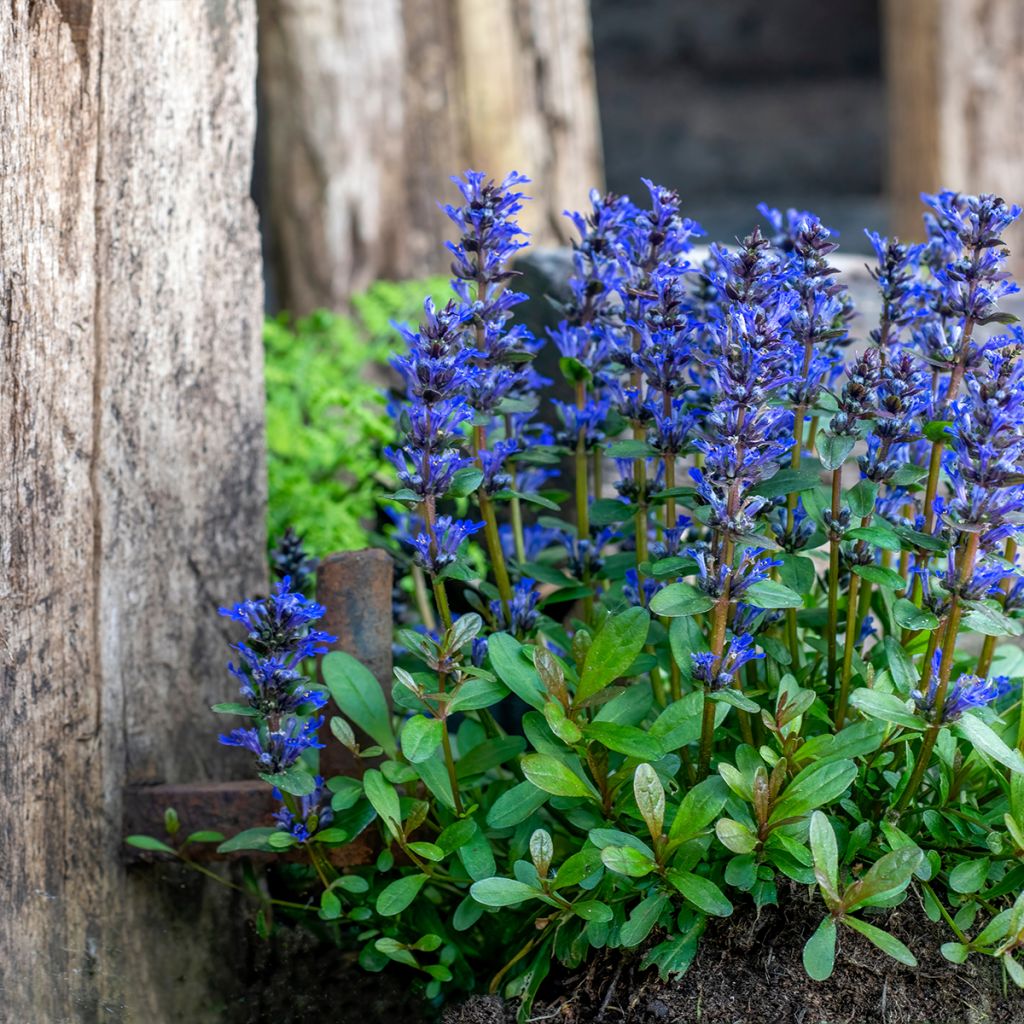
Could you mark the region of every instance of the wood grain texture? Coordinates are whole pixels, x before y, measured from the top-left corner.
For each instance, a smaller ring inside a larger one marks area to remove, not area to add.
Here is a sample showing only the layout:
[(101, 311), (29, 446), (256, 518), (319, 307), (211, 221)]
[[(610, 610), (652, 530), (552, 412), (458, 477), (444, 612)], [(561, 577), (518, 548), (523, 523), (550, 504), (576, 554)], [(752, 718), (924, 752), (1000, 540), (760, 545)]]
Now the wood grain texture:
[(121, 793), (126, 781), (202, 778), (247, 768), (217, 754), (214, 723), (203, 720), (202, 707), (223, 690), (223, 631), (215, 619), (215, 606), (263, 585), (264, 484), (260, 326), (261, 292), (255, 219), (247, 195), (254, 119), (255, 13), (251, 0), (32, 0), (0, 3), (0, 561), (0, 661), (8, 718), (0, 770), (0, 998), (9, 1021), (216, 1020), (197, 997), (225, 979), (216, 944), (200, 959), (185, 939), (197, 927), (227, 943), (231, 905), (204, 883), (168, 893), (150, 876), (126, 876), (121, 857)]
[(352, 292), (382, 277), (398, 278), (446, 269), (449, 261), (442, 242), (451, 232), (435, 201), (455, 198), (448, 177), (471, 166), (499, 176), (514, 168), (534, 179), (523, 223), (539, 245), (568, 237), (562, 211), (584, 204), (589, 187), (601, 187), (603, 175), (587, 0), (260, 0), (261, 93), (264, 99), (273, 265), (281, 306), (301, 314), (318, 307), (343, 308)]
[[(1024, 5), (1014, 0), (887, 0), (885, 7), (885, 58), (890, 119), (889, 186), (894, 231), (908, 238), (922, 237), (920, 192), (948, 188), (969, 192), (995, 192), (1009, 201), (1024, 201)], [(1007, 235), (1012, 248), (1021, 247), (1019, 224)], [(1024, 261), (1016, 258), (1017, 271), (1024, 267)]]

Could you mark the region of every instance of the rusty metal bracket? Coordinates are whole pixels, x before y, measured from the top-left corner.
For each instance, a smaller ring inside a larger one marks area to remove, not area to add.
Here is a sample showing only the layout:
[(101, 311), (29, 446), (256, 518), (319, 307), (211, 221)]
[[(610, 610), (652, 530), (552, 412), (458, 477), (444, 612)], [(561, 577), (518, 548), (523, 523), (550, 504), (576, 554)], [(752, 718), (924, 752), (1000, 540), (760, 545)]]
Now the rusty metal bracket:
[[(392, 607), (393, 563), (386, 551), (374, 549), (335, 553), (323, 559), (317, 573), (317, 600), (327, 608), (322, 628), (338, 638), (331, 648), (349, 653), (369, 668), (390, 699), (392, 668)], [(180, 819), (182, 837), (197, 831), (217, 831), (229, 836), (250, 827), (273, 825), (272, 814), (278, 808), (269, 786), (257, 779), (232, 782), (176, 783), (127, 787), (124, 793), (123, 834), (163, 835), (164, 810), (172, 806)], [(335, 742), (329, 742), (321, 755), (323, 775), (360, 775), (367, 765)], [(330, 859), (338, 866), (368, 863), (374, 855), (372, 840), (365, 838), (333, 851)], [(214, 844), (192, 844), (186, 853), (194, 860), (228, 860), (252, 854), (217, 855)], [(127, 862), (152, 859), (152, 855), (133, 847), (124, 847)], [(328, 715), (340, 713), (332, 700), (324, 712)]]

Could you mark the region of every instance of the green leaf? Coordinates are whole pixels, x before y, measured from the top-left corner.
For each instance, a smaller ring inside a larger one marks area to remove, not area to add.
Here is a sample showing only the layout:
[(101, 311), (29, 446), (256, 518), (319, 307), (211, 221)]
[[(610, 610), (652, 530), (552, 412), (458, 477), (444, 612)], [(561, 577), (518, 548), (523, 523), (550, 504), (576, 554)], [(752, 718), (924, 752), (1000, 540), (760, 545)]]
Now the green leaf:
[(796, 469), (790, 468), (780, 469), (775, 475), (753, 487), (749, 493), (768, 498), (774, 498), (811, 489), (817, 486), (820, 482), (821, 468), (812, 463), (803, 465)]
[(609, 444), (606, 449), (607, 455), (612, 458), (633, 459), (645, 458), (657, 453), (646, 441), (635, 440), (620, 440)]
[(779, 578), (782, 584), (801, 595), (810, 593), (814, 585), (816, 577), (814, 562), (809, 558), (802, 556), (786, 553), (781, 553), (777, 556), (783, 563), (779, 568)]
[(825, 981), (832, 975), (834, 968), (837, 930), (835, 920), (831, 917), (825, 917), (805, 944), (803, 952), (803, 963), (808, 976), (814, 981)]
[(733, 911), (733, 905), (715, 883), (698, 874), (673, 868), (666, 871), (666, 879), (688, 900), (701, 911), (712, 916), (725, 917), (730, 916)]
[(635, 607), (606, 619), (594, 637), (586, 656), (573, 702), (579, 705), (625, 674), (643, 648), (650, 626), (650, 616), (645, 608)]
[(383, 916), (393, 916), (399, 914), (410, 905), (428, 880), (428, 876), (424, 874), (405, 875), (392, 882), (382, 890), (376, 901), (376, 911)]
[(470, 888), (470, 893), (477, 902), (486, 906), (499, 907), (515, 905), (529, 899), (540, 898), (543, 894), (541, 890), (515, 879), (496, 877), (477, 880)]
[(988, 858), (979, 858), (958, 863), (949, 873), (949, 885), (956, 892), (965, 894), (977, 892), (984, 884), (988, 876), (990, 865)]
[(262, 780), (288, 794), (301, 797), (313, 793), (316, 788), (315, 778), (302, 762), (298, 762), (282, 772), (272, 774), (260, 772), (259, 776)]
[(924, 730), (928, 724), (909, 710), (907, 701), (894, 694), (888, 694), (866, 688), (858, 688), (850, 695), (850, 704), (869, 717), (895, 725), (916, 730)]
[(455, 697), (448, 705), (448, 711), (451, 715), (456, 712), (478, 710), (492, 706), (509, 695), (509, 691), (501, 682), (492, 679), (474, 678), (465, 681), (461, 684)]
[(631, 847), (623, 846), (607, 846), (601, 852), (601, 859), (604, 865), (610, 870), (631, 877), (644, 877), (657, 867), (655, 861), (645, 854)]
[(365, 772), (363, 779), (364, 792), (371, 805), (392, 833), (398, 838), (401, 834), (401, 824), (402, 820), (398, 793), (391, 784), (387, 782), (381, 772), (376, 769), (370, 769)]
[(590, 518), (591, 524), (599, 526), (609, 525), (627, 520), (635, 511), (634, 507), (620, 500), (607, 498), (603, 498), (590, 503)]
[(882, 856), (863, 876), (848, 887), (843, 895), (843, 903), (846, 913), (863, 905), (879, 905), (906, 889), (923, 858), (923, 852), (916, 846), (910, 845), (897, 848)]
[(539, 789), (554, 796), (594, 798), (595, 794), (590, 786), (567, 766), (551, 755), (543, 754), (530, 754), (522, 758), (521, 765), (527, 780)]
[(479, 744), (460, 757), (456, 765), (458, 778), (464, 779), (490, 770), (517, 756), (525, 749), (526, 743), (522, 736), (500, 736)]
[(713, 776), (692, 787), (683, 798), (673, 820), (669, 834), (670, 841), (675, 844), (680, 844), (698, 836), (713, 822), (723, 808), (728, 797), (728, 789), (721, 778)]
[(853, 516), (863, 518), (873, 513), (877, 491), (877, 485), (870, 480), (864, 479), (847, 492), (847, 498)]
[(831, 906), (838, 903), (840, 899), (840, 892), (838, 862), (838, 848), (835, 833), (826, 815), (820, 811), (816, 811), (811, 815), (809, 837), (816, 877)]
[(758, 842), (757, 836), (744, 824), (732, 819), (724, 818), (717, 821), (715, 830), (718, 839), (727, 849), (739, 855), (746, 855), (751, 853), (757, 848)]
[(406, 721), (401, 731), (401, 742), (402, 752), (409, 761), (415, 764), (429, 759), (441, 743), (444, 724), (440, 719), (426, 717), (421, 714), (412, 717)]
[(1022, 623), (1009, 617), (999, 609), (983, 602), (970, 602), (966, 611), (961, 621), (964, 626), (984, 635), (996, 637), (1009, 636), (1020, 636), (1024, 628)]
[(883, 930), (853, 917), (843, 917), (841, 922), (864, 935), (870, 941), (889, 956), (910, 967), (916, 967), (918, 962), (915, 956), (902, 942)]
[(963, 964), (967, 959), (971, 949), (967, 946), (957, 942), (945, 942), (940, 948), (941, 955), (950, 962), (956, 964)]
[(658, 762), (666, 753), (659, 740), (640, 728), (612, 723), (595, 721), (585, 727), (583, 731), (589, 739), (597, 741), (610, 750), (632, 757)]
[(1017, 987), (1024, 989), (1024, 968), (1014, 957), (1011, 951), (1008, 951), (999, 958), (1005, 967), (1010, 978)]
[(801, 596), (787, 586), (779, 582), (771, 580), (765, 580), (754, 584), (745, 591), (743, 601), (757, 608), (768, 609), (802, 608), (803, 600)]
[(225, 702), (212, 705), (210, 710), (220, 714), (233, 714), (248, 717), (255, 717), (259, 716), (259, 711), (249, 705), (232, 702)]
[(659, 591), (652, 598), (650, 604), (651, 610), (654, 614), (665, 617), (689, 616), (709, 611), (714, 605), (714, 600), (688, 583), (679, 582), (670, 584)]
[(668, 982), (671, 978), (684, 975), (693, 962), (699, 947), (699, 939), (705, 927), (705, 917), (696, 914), (694, 923), (681, 934), (674, 935), (647, 951), (641, 963), (641, 969), (645, 970), (652, 966), (657, 967), (661, 980)]
[(785, 789), (773, 809), (768, 822), (774, 824), (788, 818), (801, 816), (818, 807), (826, 805), (838, 799), (846, 791), (857, 775), (857, 765), (849, 759), (812, 764), (803, 769)]
[(250, 850), (264, 852), (271, 849), (268, 842), (270, 836), (279, 830), (272, 827), (260, 827), (245, 830), (226, 840), (218, 846), (218, 853), (226, 853)]
[(391, 716), (382, 687), (370, 671), (352, 656), (342, 651), (332, 651), (322, 658), (321, 667), (324, 680), (335, 702), (341, 711), (386, 751), (391, 758), (397, 754), (397, 746), (391, 723)]
[(611, 921), (613, 917), (613, 913), (608, 905), (596, 900), (587, 900), (573, 904), (572, 911), (585, 920), (600, 923), (605, 923)]
[(656, 840), (662, 835), (666, 805), (664, 788), (657, 774), (651, 765), (645, 762), (638, 765), (634, 773), (633, 788), (638, 809), (647, 826), (652, 838)]
[(455, 472), (447, 494), (452, 498), (467, 497), (476, 491), (483, 479), (483, 474), (481, 470), (475, 467), (465, 467)]
[(523, 645), (513, 637), (506, 633), (496, 633), (488, 638), (488, 656), (492, 667), (503, 683), (514, 693), (531, 706), (541, 711), (548, 696), (533, 665), (523, 656)]
[(1015, 772), (1024, 773), (1024, 760), (1019, 751), (1010, 748), (993, 729), (973, 714), (966, 713), (953, 726), (953, 731), (965, 738), (978, 750)]
[(823, 467), (828, 471), (832, 471), (841, 467), (857, 442), (855, 436), (835, 435), (822, 431), (817, 434), (815, 441), (815, 446)]
[(900, 598), (895, 603), (893, 608), (895, 621), (902, 628), (914, 631), (922, 630), (929, 631), (936, 629), (939, 624), (938, 618), (932, 613), (926, 609), (921, 609), (905, 598)]
[(848, 530), (844, 535), (844, 540), (864, 541), (869, 545), (892, 551), (901, 551), (901, 540), (891, 528), (875, 524), (864, 527), (858, 527)]
[(637, 946), (650, 934), (668, 903), (668, 896), (662, 893), (652, 893), (633, 909), (627, 921), (622, 925), (619, 935), (621, 944), (628, 949)]
[(897, 590), (904, 590), (907, 586), (907, 581), (895, 570), (876, 565), (853, 565), (852, 571), (870, 583), (890, 589)]
[(514, 786), (496, 800), (487, 815), (486, 821), (490, 827), (499, 829), (512, 827), (526, 820), (548, 800), (548, 794), (534, 786), (532, 782), (526, 781)]
[(129, 845), (146, 851), (168, 853), (176, 856), (176, 852), (172, 847), (160, 840), (146, 835), (130, 835), (125, 838), (124, 842)]
[(224, 835), (218, 831), (208, 830), (202, 830), (191, 833), (186, 839), (184, 843), (209, 843), (213, 842), (220, 843), (226, 840)]
[(899, 642), (894, 637), (886, 637), (883, 642), (883, 646), (887, 659), (889, 671), (898, 690), (904, 696), (908, 696), (919, 684), (919, 673), (915, 667), (912, 659)]

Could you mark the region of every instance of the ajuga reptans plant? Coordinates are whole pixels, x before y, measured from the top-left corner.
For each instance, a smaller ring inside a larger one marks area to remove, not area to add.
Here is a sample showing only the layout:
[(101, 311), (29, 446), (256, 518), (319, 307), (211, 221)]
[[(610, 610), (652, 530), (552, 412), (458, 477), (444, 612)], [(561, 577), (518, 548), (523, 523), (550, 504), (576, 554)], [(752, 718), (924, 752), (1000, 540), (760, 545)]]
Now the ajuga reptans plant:
[[(391, 549), (408, 582), (398, 606), (393, 711), (369, 671), (340, 651), (322, 659), (323, 679), (340, 712), (322, 729), (325, 697), (307, 661), (330, 641), (311, 626), (322, 610), (281, 584), (272, 596), (229, 612), (247, 631), (231, 667), (241, 699), (216, 710), (247, 717), (221, 741), (242, 748), (283, 801), (278, 820), (226, 840), (225, 848), (301, 852), (309, 869), (292, 868), (289, 900), (261, 896), (260, 922), (306, 914), (344, 941), (358, 941), (366, 970), (408, 970), (430, 997), (482, 987), (519, 999), (524, 1017), (552, 963), (577, 968), (598, 948), (632, 949), (666, 977), (687, 971), (708, 919), (777, 902), (787, 883), (817, 888), (821, 899), (803, 962), (815, 980), (830, 976), (843, 929), (859, 931), (893, 958), (913, 967), (916, 954), (884, 929), (884, 909), (911, 898), (948, 930), (947, 960), (996, 956), (1013, 982), (1024, 983), (1024, 731), (1021, 727), (1023, 569), (1017, 550), (1024, 514), (1024, 334), (999, 304), (1013, 292), (1002, 235), (1021, 212), (994, 196), (926, 195), (927, 242), (911, 245), (870, 234), (881, 317), (859, 319), (833, 259), (837, 238), (811, 213), (761, 208), (764, 224), (733, 245), (692, 250), (701, 228), (681, 213), (677, 194), (648, 182), (643, 203), (593, 192), (588, 210), (573, 215), (572, 272), (558, 328), (537, 339), (518, 323), (513, 257), (523, 247), (521, 174), (496, 182), (472, 171), (456, 181), (451, 301), (426, 304), (421, 324), (396, 332), (394, 364), (405, 385), (396, 401)], [(319, 778), (318, 747), (339, 741), (367, 764), (361, 777)], [(572, 400), (558, 402), (532, 362), (550, 344)], [(338, 870), (332, 851), (370, 837), (375, 863)]]

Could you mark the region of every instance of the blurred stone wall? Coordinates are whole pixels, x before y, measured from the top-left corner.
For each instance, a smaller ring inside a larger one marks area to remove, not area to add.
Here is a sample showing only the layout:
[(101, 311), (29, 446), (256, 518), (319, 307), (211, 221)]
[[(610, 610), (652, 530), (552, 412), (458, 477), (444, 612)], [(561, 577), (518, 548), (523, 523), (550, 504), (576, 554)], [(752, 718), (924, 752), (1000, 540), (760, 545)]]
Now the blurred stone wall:
[(749, 228), (757, 201), (812, 209), (842, 233), (845, 247), (864, 247), (863, 226), (884, 228), (883, 187), (885, 120), (879, 1), (765, 0), (591, 0), (595, 55), (608, 187), (635, 195), (643, 175), (680, 189), (688, 212), (703, 223), (712, 238), (728, 239)]

